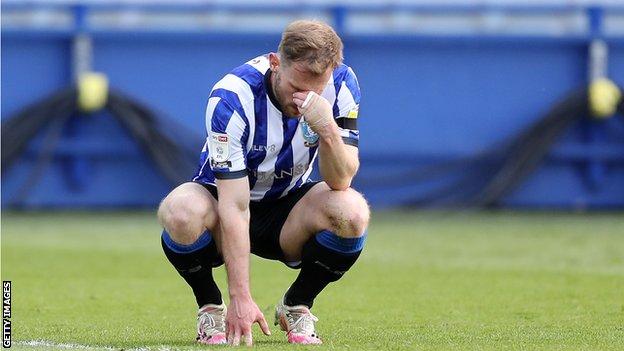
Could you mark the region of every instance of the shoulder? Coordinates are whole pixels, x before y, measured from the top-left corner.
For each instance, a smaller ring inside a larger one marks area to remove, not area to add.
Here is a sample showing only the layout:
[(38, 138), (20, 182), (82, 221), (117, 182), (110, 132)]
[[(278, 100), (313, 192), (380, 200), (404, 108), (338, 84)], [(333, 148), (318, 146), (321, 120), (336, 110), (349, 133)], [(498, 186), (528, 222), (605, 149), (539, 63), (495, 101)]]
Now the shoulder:
[(337, 98), (337, 103), (343, 103), (339, 100), (344, 100), (345, 95), (350, 95), (349, 101), (351, 98), (355, 104), (359, 104), (361, 96), (361, 94), (358, 80), (353, 70), (349, 65), (341, 64), (333, 71), (332, 75), (333, 83)]
[(359, 99), (360, 91), (359, 84), (356, 76), (353, 70), (349, 65), (342, 64), (335, 68), (332, 74), (333, 83), (337, 94), (342, 89), (343, 85), (348, 89), (355, 98)]
[(226, 100), (232, 107), (243, 106), (253, 101), (259, 90), (263, 89), (263, 81), (264, 75), (269, 68), (269, 63), (267, 55), (263, 55), (250, 60), (242, 65), (235, 68), (215, 84), (211, 92), (210, 97), (219, 97)]
[(349, 80), (354, 80), (358, 81), (353, 70), (351, 67), (343, 63), (336, 67), (332, 73), (332, 76), (334, 80), (334, 82), (341, 82)]

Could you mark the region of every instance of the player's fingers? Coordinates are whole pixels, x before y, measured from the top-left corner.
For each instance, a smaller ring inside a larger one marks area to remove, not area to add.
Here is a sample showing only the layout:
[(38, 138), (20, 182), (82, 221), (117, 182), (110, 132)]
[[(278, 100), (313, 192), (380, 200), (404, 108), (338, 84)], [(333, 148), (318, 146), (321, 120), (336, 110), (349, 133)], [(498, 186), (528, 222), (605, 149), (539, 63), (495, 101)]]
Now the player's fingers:
[(240, 342), (241, 334), (240, 327), (239, 329), (238, 326), (235, 329), (235, 330), (231, 345), (235, 346), (239, 346)]
[(248, 330), (243, 336), (244, 341), (247, 347), (248, 346), (252, 346), (253, 343), (251, 330)]
[(230, 324), (229, 335), (228, 333), (227, 341), (229, 345), (233, 345), (237, 327), (236, 324)]
[(297, 92), (293, 93), (293, 98), (296, 98), (300, 100), (305, 101), (306, 98), (309, 92)]
[(297, 98), (293, 98), (293, 102), (299, 107), (301, 107), (304, 102), (304, 100)]
[(304, 108), (307, 108), (314, 104), (319, 97), (320, 96), (313, 92), (308, 92), (301, 106)]
[(271, 334), (268, 324), (263, 314), (261, 312), (256, 320), (260, 326), (261, 329), (265, 335), (270, 336)]

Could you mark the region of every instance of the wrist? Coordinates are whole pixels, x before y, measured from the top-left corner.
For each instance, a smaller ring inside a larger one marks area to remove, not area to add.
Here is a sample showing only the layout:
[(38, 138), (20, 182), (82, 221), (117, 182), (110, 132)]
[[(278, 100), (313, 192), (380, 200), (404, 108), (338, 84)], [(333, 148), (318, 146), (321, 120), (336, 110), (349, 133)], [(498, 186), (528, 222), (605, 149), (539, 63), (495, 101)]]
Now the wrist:
[(319, 136), (320, 140), (323, 142), (331, 142), (335, 140), (340, 139), (339, 131), (336, 123), (333, 119), (324, 125), (312, 128)]
[(249, 283), (248, 279), (243, 277), (237, 276), (232, 277), (228, 275), (228, 293), (231, 298), (242, 298), (247, 297), (251, 295), (250, 290)]
[(251, 300), (251, 295), (249, 289), (239, 289), (241, 290), (235, 289), (229, 289), (229, 294), (230, 300), (237, 299), (247, 299)]

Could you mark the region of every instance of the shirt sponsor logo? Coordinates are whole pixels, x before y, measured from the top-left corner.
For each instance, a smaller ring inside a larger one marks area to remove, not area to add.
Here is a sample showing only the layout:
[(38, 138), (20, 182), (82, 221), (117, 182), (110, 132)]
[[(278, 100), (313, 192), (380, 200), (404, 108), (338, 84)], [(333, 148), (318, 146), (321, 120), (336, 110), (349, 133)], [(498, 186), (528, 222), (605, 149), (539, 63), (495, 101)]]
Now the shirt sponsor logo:
[(213, 160), (211, 160), (211, 167), (214, 168), (231, 168), (232, 166), (232, 165), (231, 161), (216, 162), (213, 158)]
[(252, 151), (263, 152), (275, 152), (276, 150), (276, 145), (272, 144), (274, 145), (267, 145), (269, 146), (263, 145), (252, 145)]
[(265, 172), (254, 170), (251, 172), (256, 179), (257, 179), (256, 184), (271, 185), (274, 179), (283, 179), (287, 177), (297, 178), (299, 176), (303, 174), (308, 170), (309, 164), (305, 163), (306, 164), (298, 164), (290, 168)]

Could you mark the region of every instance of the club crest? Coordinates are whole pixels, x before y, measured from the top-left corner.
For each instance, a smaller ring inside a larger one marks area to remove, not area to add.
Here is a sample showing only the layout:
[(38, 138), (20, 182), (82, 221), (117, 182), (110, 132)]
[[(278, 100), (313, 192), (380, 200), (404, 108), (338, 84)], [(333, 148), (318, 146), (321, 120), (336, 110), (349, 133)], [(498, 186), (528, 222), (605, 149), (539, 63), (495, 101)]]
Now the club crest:
[(304, 141), (304, 145), (307, 147), (313, 147), (317, 145), (318, 145), (319, 136), (316, 132), (315, 133), (306, 122), (302, 120), (300, 123), (301, 123), (301, 129)]

